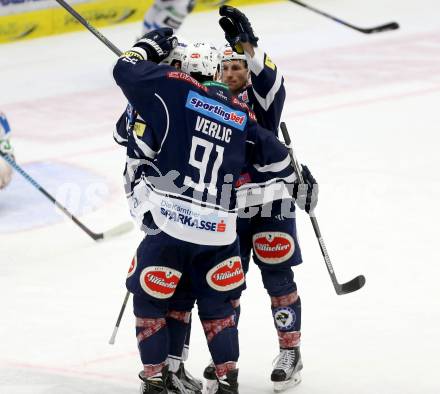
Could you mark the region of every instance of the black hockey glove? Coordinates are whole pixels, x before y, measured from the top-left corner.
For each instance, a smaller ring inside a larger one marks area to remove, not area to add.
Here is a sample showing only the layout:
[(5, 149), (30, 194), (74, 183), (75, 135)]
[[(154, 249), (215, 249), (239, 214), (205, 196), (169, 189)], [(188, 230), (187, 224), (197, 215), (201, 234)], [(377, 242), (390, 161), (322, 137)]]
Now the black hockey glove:
[(177, 38), (173, 36), (173, 30), (170, 28), (160, 28), (150, 32), (146, 34), (140, 39), (135, 43), (134, 47), (139, 47), (145, 50), (147, 54), (147, 59), (152, 62), (159, 63), (168, 56), (171, 50), (176, 47), (177, 43)]
[(244, 53), (239, 42), (249, 42), (252, 46), (257, 47), (258, 37), (255, 36), (251, 25), (247, 17), (239, 10), (230, 6), (224, 5), (220, 7), (219, 12), (222, 17), (218, 22), (225, 33), (225, 38), (234, 50), (238, 53)]
[(296, 183), (293, 192), (293, 196), (296, 200), (296, 203), (299, 208), (306, 211), (308, 213), (312, 212), (315, 208), (317, 204), (318, 200), (318, 194), (319, 190), (318, 185), (315, 179), (306, 165), (302, 165), (302, 174), (304, 183), (300, 184)]

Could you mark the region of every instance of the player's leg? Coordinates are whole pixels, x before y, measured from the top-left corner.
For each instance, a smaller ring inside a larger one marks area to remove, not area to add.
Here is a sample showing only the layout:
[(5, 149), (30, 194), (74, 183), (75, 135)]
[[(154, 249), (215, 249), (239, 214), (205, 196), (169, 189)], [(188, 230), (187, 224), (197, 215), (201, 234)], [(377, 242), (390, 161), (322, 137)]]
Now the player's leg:
[(271, 306), (274, 323), (277, 332), (279, 343), (279, 354), (276, 360), (274, 368), (271, 375), (271, 379), (274, 383), (274, 387), (275, 391), (282, 391), (289, 383), (297, 384), (302, 380), (298, 372), (303, 368), (300, 351), (301, 325), (301, 302), (291, 268), (289, 267), (272, 270), (260, 266), (263, 283), (271, 299)]
[[(166, 362), (169, 353), (170, 339), (166, 318), (169, 308), (169, 301), (176, 289), (182, 274), (183, 264), (179, 256), (184, 257), (180, 242), (162, 232), (156, 235), (149, 235), (141, 242), (131, 265), (126, 283), (127, 288), (133, 295), (133, 304), (136, 321), (136, 333), (141, 360), (144, 367), (139, 376), (142, 380), (141, 393), (146, 394), (161, 393), (179, 384), (178, 379), (175, 375), (169, 372)], [(163, 253), (165, 248), (168, 253)]]
[[(202, 382), (194, 377), (185, 369), (184, 362), (187, 358), (188, 351), (184, 350), (187, 343), (189, 348), (189, 339), (191, 328), (191, 312), (195, 302), (195, 299), (191, 293), (190, 282), (188, 274), (184, 272), (175, 293), (170, 301), (169, 308), (166, 319), (170, 337), (169, 355), (167, 361), (170, 371), (176, 374), (185, 387), (195, 393), (201, 393), (203, 386)], [(182, 359), (185, 353), (186, 358)]]
[(236, 325), (235, 312), (230, 299), (244, 286), (244, 274), (238, 254), (238, 241), (231, 245), (223, 247), (205, 247), (204, 252), (199, 254), (193, 275), (200, 319), (202, 323), (215, 369), (217, 379), (215, 387), (211, 387), (211, 393), (226, 394), (238, 393), (238, 372), (237, 363), (239, 354), (238, 331)]
[(143, 34), (158, 28), (165, 27), (170, 27), (176, 30), (180, 27), (186, 17), (193, 9), (195, 0), (155, 0), (154, 4), (148, 9), (144, 17), (143, 28)]
[[(251, 219), (247, 218), (239, 218), (237, 221), (237, 234), (239, 242), (240, 254), (241, 261), (243, 270), (246, 276), (248, 271), (252, 248), (252, 234)], [(205, 394), (210, 394), (216, 391), (217, 385), (217, 379), (215, 366), (211, 359), (211, 363), (204, 369), (203, 375), (206, 381), (205, 384)], [(236, 327), (238, 325), (241, 311), (240, 300), (241, 294), (245, 287), (244, 288), (236, 292), (231, 295), (231, 304), (234, 310), (235, 320)]]
[(263, 283), (271, 299), (271, 306), (274, 323), (278, 335), (280, 352), (274, 369), (271, 376), (276, 391), (280, 391), (289, 383), (299, 383), (300, 379), (299, 372), (302, 368), (302, 364), (299, 347), (301, 334), (301, 302), (291, 267), (301, 263), (302, 259), (296, 232), (296, 223), (294, 218), (286, 218), (282, 215), (281, 202), (273, 204), (272, 217), (261, 217), (256, 220), (253, 237), (254, 262), (260, 267)]

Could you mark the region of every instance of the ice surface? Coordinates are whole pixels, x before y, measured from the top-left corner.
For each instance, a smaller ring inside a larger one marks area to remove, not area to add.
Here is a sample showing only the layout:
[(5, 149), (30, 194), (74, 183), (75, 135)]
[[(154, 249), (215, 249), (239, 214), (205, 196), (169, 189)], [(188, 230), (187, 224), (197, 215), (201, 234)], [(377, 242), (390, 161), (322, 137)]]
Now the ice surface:
[[(440, 309), (438, 233), (440, 189), (439, 160), (440, 124), (440, 34), (438, 1), (374, 0), (368, 2), (309, 0), (313, 4), (355, 24), (367, 27), (395, 20), (403, 27), (398, 31), (374, 35), (362, 35), (287, 2), (245, 8), (261, 43), (286, 77), (287, 98), (284, 113), (300, 159), (309, 165), (320, 184), (320, 200), (316, 213), (339, 280), (344, 282), (361, 273), (368, 279), (365, 288), (351, 295), (335, 296), (308, 218), (299, 214), (298, 227), (305, 264), (294, 269), (303, 303), (303, 382), (291, 392), (302, 394), (439, 394), (438, 368)], [(9, 234), (3, 231), (2, 205), (12, 210), (26, 209), (40, 197), (37, 190), (22, 188), (27, 198), (7, 197), (19, 191), (13, 184), (8, 192), (0, 192), (0, 262), (0, 394), (128, 394), (137, 392), (139, 363), (130, 306), (123, 319), (115, 347), (107, 344), (125, 293), (124, 279), (141, 234), (137, 231), (97, 245), (67, 219), (53, 225), (15, 232), (24, 223), (15, 223)], [(26, 170), (36, 163), (53, 163), (95, 174), (97, 185), (108, 185), (98, 196), (102, 206), (79, 217), (95, 231), (102, 231), (128, 219), (121, 178), (124, 154), (112, 140), (113, 127), (126, 102), (110, 76), (115, 55), (88, 32), (83, 32), (0, 46), (0, 109), (7, 113), (13, 129), (17, 160)], [(240, 380), (240, 394), (270, 393), (271, 360), (277, 355), (277, 342), (270, 311), (270, 304), (255, 266), (251, 266), (246, 294), (242, 297)], [(188, 39), (208, 38), (218, 45), (223, 41), (215, 12), (190, 15), (180, 34)], [(195, 318), (188, 368), (199, 377), (209, 358), (201, 326)], [(139, 33), (140, 24), (103, 29), (103, 33), (121, 49), (128, 48)], [(48, 171), (39, 171), (38, 182), (61, 187), (67, 180)], [(15, 220), (26, 221), (25, 214)]]

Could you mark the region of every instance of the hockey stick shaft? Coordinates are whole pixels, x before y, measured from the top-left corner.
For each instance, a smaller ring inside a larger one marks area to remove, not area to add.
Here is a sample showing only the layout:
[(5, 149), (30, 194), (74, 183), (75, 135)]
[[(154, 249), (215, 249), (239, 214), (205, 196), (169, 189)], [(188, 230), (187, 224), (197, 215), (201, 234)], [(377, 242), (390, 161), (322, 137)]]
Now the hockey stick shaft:
[(127, 304), (130, 296), (130, 292), (127, 291), (116, 322), (113, 332), (109, 341), (109, 344), (114, 344), (119, 326), (121, 321)]
[[(309, 215), (314, 231), (320, 247), (321, 252), (325, 262), (326, 266), (328, 272), (335, 290), (338, 295), (344, 294), (358, 290), (365, 284), (365, 278), (362, 276), (358, 276), (351, 281), (344, 284), (339, 284), (336, 277), (324, 240), (321, 234), (317, 219), (314, 212), (310, 212)], [(285, 123), (281, 122), (280, 126), (284, 139), (287, 146), (293, 167), (300, 183), (304, 183), (301, 168), (297, 159), (294, 153), (290, 137)]]
[(97, 241), (116, 235), (127, 232), (133, 228), (133, 224), (130, 222), (119, 226), (105, 233), (96, 233), (92, 231), (87, 227), (77, 218), (65, 207), (58, 201), (46, 190), (34, 179), (27, 173), (17, 164), (13, 158), (7, 155), (1, 154), (1, 157), (17, 172), (21, 175), (33, 186), (37, 189), (78, 226), (88, 235), (94, 240)]
[(118, 48), (101, 33), (92, 25), (85, 19), (67, 3), (63, 0), (54, 0), (58, 3), (68, 12), (80, 23), (85, 27), (93, 34), (111, 50), (117, 55), (119, 56), (123, 53)]
[(396, 22), (392, 22), (371, 28), (362, 28), (351, 24), (347, 22), (325, 12), (309, 5), (301, 1), (297, 0), (289, 0), (289, 1), (327, 18), (328, 18), (340, 24), (365, 34), (369, 34), (382, 32), (391, 30), (395, 30), (399, 28), (399, 24)]

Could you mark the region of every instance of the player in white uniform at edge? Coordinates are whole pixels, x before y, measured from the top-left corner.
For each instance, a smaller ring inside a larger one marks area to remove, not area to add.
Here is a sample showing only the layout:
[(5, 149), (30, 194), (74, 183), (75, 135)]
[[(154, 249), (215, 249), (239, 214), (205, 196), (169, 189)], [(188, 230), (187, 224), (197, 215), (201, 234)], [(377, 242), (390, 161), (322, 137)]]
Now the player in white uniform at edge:
[[(11, 128), (5, 114), (0, 111), (0, 152), (2, 155), (6, 155), (14, 157), (14, 151), (10, 141)], [(12, 170), (7, 162), (0, 157), (0, 189), (4, 188), (10, 183), (12, 175)]]

